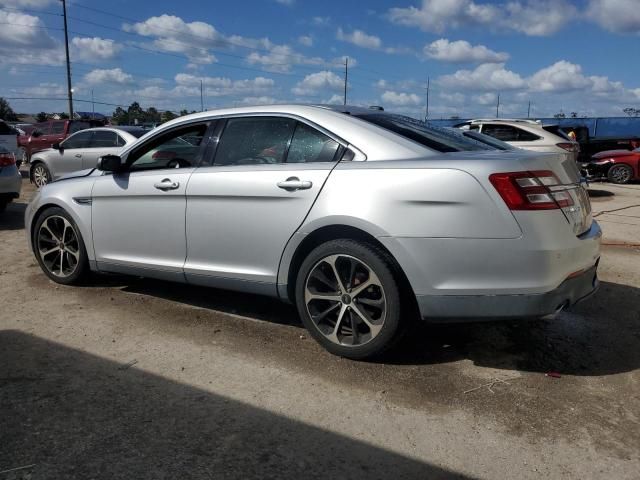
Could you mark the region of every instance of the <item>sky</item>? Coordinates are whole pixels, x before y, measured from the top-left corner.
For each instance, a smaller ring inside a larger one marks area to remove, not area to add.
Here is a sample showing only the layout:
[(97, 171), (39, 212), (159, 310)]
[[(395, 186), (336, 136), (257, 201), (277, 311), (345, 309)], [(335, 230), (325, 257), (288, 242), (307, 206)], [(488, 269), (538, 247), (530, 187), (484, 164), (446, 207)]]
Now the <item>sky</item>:
[[(70, 55), (75, 110), (111, 113), (117, 105), (127, 106), (134, 101), (163, 110), (201, 110), (200, 81), (203, 86), (204, 108), (279, 103), (343, 103), (346, 60), (348, 64), (347, 103), (357, 105), (381, 105), (387, 110), (422, 118), (426, 115), (427, 82), (429, 78), (429, 118), (495, 116), (498, 96), (500, 117), (523, 117), (545, 117), (561, 112), (583, 116), (624, 116), (623, 107), (640, 107), (640, 0), (367, 0), (236, 0), (232, 1), (206, 0), (67, 0)], [(58, 0), (0, 0), (0, 92), (17, 112), (61, 112), (67, 109), (62, 3)]]

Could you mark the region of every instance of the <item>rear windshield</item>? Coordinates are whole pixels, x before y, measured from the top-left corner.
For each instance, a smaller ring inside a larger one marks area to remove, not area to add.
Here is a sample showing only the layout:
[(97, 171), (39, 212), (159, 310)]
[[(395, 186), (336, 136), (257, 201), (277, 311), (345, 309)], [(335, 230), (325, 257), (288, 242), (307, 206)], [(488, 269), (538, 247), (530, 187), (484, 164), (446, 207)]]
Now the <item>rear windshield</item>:
[(407, 139), (411, 140), (431, 149), (441, 152), (450, 152), (469, 151), (486, 150), (491, 148), (476, 141), (464, 137), (443, 128), (431, 126), (413, 118), (394, 114), (386, 114), (366, 113), (364, 114), (355, 114), (356, 117), (393, 132)]
[(485, 135), (473, 130), (460, 130), (465, 137), (472, 140), (479, 142), (484, 145), (491, 147), (498, 150), (513, 150), (516, 148), (511, 145), (488, 135)]
[(544, 130), (548, 132), (558, 136), (566, 140), (567, 140), (571, 141), (570, 137), (557, 125), (548, 125), (542, 127)]
[(123, 129), (125, 132), (137, 138), (139, 138), (151, 130), (139, 128), (141, 129)]

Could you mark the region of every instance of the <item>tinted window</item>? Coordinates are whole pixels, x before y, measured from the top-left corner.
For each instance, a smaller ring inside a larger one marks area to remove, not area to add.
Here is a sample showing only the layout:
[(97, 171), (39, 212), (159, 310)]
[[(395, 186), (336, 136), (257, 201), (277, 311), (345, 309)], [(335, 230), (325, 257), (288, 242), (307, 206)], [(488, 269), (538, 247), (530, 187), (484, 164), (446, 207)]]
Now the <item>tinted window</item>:
[(117, 136), (115, 132), (107, 131), (94, 131), (91, 143), (91, 148), (112, 148), (118, 146), (117, 141)]
[(50, 123), (48, 122), (42, 122), (44, 123), (39, 123), (34, 125), (34, 131), (38, 132), (42, 135), (48, 135), (50, 131)]
[(267, 117), (256, 117), (252, 118), (239, 118), (229, 119), (220, 140), (215, 158), (214, 165), (240, 165), (273, 164), (282, 163), (290, 140), (293, 134), (296, 123), (294, 119)]
[(471, 130), (467, 131), (463, 131), (463, 135), (468, 138), (471, 139), (498, 150), (513, 150), (516, 148), (509, 144), (490, 136), (479, 133), (477, 130)]
[(484, 124), (482, 128), (482, 133), (506, 142), (515, 141), (532, 141), (539, 140), (540, 137), (524, 130), (509, 125), (495, 124)]
[(484, 150), (485, 148), (481, 146), (476, 142), (471, 141), (446, 129), (425, 124), (425, 123), (406, 116), (391, 114), (360, 114), (356, 117), (391, 131), (399, 135), (436, 151), (447, 152)]
[(151, 139), (132, 153), (129, 157), (128, 161), (131, 170), (161, 169), (170, 168), (183, 168), (193, 166), (197, 163), (199, 150), (207, 128), (208, 124), (199, 124), (174, 130)]
[(339, 143), (333, 140), (326, 135), (302, 123), (298, 123), (289, 150), (287, 157), (287, 163), (333, 162)]
[(51, 134), (56, 135), (63, 134), (65, 129), (65, 122), (63, 121), (53, 121), (51, 125)]
[(9, 125), (2, 121), (0, 121), (0, 135), (16, 135), (18, 132)]
[(119, 135), (116, 135), (116, 145), (120, 147), (126, 145), (126, 141)]
[(74, 121), (70, 123), (69, 133), (73, 133), (86, 129), (90, 128), (90, 124), (87, 122), (78, 121)]
[(64, 149), (70, 149), (89, 148), (91, 142), (92, 132), (82, 132), (73, 135), (67, 138), (61, 145)]

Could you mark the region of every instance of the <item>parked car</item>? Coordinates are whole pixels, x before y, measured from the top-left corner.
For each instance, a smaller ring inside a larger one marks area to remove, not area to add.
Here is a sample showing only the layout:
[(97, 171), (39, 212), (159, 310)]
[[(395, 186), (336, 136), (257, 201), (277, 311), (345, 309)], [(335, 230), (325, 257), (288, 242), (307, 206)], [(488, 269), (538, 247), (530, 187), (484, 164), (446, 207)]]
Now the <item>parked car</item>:
[(75, 133), (62, 142), (54, 144), (52, 148), (41, 151), (32, 156), (30, 170), (30, 179), (36, 186), (40, 187), (73, 171), (95, 167), (100, 156), (108, 154), (117, 154), (126, 146), (132, 143), (148, 131), (138, 128), (116, 128), (100, 127), (102, 128), (87, 129)]
[(626, 184), (633, 180), (640, 180), (640, 147), (633, 150), (616, 150), (604, 151), (593, 155), (591, 161), (584, 165), (590, 179), (606, 179), (613, 183), (620, 184)]
[(7, 150), (12, 154), (18, 154), (18, 147), (17, 143), (18, 137), (18, 131), (8, 123), (0, 119), (0, 148)]
[(0, 145), (0, 212), (4, 211), (7, 205), (13, 200), (19, 197), (21, 191), (22, 179), (16, 163), (16, 158), (14, 152), (10, 151), (5, 147)]
[(50, 148), (56, 143), (60, 143), (66, 138), (76, 132), (93, 127), (103, 126), (103, 122), (95, 120), (49, 120), (45, 122), (34, 124), (32, 130), (18, 138), (18, 145), (20, 149), (19, 158), (21, 162), (28, 163), (34, 153)]
[(579, 144), (571, 139), (556, 125), (543, 125), (531, 120), (503, 119), (475, 119), (458, 124), (454, 127), (466, 130), (478, 131), (483, 134), (490, 136), (516, 147), (537, 152), (546, 152), (559, 154), (562, 158), (577, 161), (580, 149)]
[[(97, 169), (86, 170), (44, 186), (35, 196), (26, 211), (26, 233), (41, 268), (50, 279), (63, 284), (79, 284), (89, 271), (124, 273), (273, 296), (294, 303), (310, 334), (330, 352), (352, 358), (365, 358), (381, 353), (397, 341), (414, 316), (433, 321), (449, 321), (552, 316), (596, 291), (601, 231), (593, 215), (575, 163), (558, 161), (561, 156), (521, 151), (497, 151), (404, 117), (364, 108), (285, 105), (205, 111), (167, 122), (115, 155), (101, 156)], [(156, 152), (170, 149), (177, 138), (190, 138), (193, 149), (151, 161)]]

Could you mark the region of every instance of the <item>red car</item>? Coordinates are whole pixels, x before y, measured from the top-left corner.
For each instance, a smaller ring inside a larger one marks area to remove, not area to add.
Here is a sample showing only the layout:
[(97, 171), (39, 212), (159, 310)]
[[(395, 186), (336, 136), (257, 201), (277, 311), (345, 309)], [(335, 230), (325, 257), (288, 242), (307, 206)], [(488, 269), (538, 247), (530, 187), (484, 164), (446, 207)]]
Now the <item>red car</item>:
[(33, 130), (29, 133), (18, 137), (19, 154), (21, 162), (28, 162), (32, 155), (35, 153), (52, 147), (53, 144), (58, 143), (65, 139), (70, 135), (78, 131), (93, 127), (103, 126), (103, 122), (79, 120), (49, 120), (45, 122), (35, 124)]
[(622, 184), (628, 183), (633, 180), (640, 180), (640, 147), (633, 150), (611, 150), (599, 152), (591, 157), (591, 161), (585, 165), (590, 178), (607, 178), (611, 183)]

